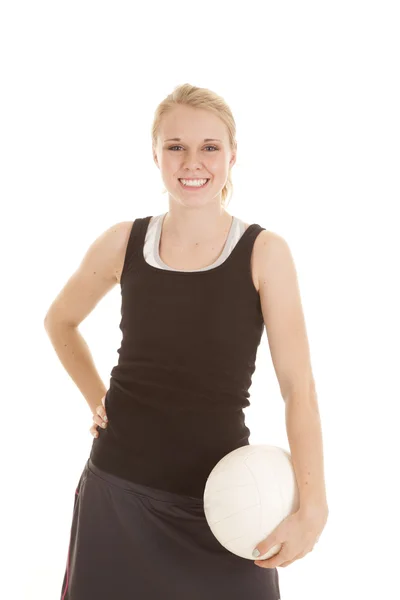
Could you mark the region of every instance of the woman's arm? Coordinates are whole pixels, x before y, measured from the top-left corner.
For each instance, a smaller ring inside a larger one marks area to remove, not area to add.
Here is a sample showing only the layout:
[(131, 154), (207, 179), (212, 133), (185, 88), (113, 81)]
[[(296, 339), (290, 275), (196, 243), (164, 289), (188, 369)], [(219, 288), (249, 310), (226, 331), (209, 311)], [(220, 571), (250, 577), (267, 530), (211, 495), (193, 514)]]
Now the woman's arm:
[(285, 405), (286, 417), (286, 426), (293, 465), (299, 489), (301, 511), (313, 513), (320, 512), (325, 517), (328, 511), (324, 475), (322, 435), (316, 389), (311, 363), (309, 346), (294, 261), (288, 244), (281, 236), (264, 230), (259, 236), (255, 252), (256, 267), (261, 305), (273, 363)]
[(88, 346), (78, 329), (79, 324), (91, 313), (98, 303), (118, 282), (118, 275), (123, 262), (132, 222), (122, 222), (111, 227), (99, 236), (90, 246), (76, 272), (72, 275), (51, 305), (44, 320), (45, 329), (56, 352), (62, 364), (87, 401), (92, 414), (100, 403), (107, 390), (96, 369)]

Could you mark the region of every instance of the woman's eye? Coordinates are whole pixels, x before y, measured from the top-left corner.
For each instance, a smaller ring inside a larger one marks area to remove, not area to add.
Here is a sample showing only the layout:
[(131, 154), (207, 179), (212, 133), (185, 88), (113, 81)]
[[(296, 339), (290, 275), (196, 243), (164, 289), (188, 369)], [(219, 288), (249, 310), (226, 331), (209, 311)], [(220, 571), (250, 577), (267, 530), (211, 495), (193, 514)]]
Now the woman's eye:
[[(175, 148), (182, 148), (182, 146), (172, 146), (174, 147), (170, 147), (169, 150), (173, 150)], [(217, 151), (218, 149), (217, 147), (213, 146), (206, 146), (206, 148), (212, 148)]]

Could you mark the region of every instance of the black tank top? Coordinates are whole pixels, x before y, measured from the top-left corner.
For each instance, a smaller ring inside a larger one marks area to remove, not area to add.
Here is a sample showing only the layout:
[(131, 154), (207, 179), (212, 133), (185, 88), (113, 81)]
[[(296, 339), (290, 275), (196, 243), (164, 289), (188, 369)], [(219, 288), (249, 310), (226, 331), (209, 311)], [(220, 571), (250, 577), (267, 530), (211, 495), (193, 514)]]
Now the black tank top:
[(112, 370), (105, 405), (109, 421), (106, 429), (98, 428), (99, 436), (93, 440), (91, 459), (100, 469), (134, 482), (202, 499), (207, 478), (218, 461), (234, 449), (249, 444), (250, 431), (245, 424), (243, 409), (249, 405), (249, 391), (257, 353), (264, 327), (259, 295), (253, 284), (251, 272), (251, 255), (255, 239), (264, 228), (257, 224), (249, 225), (226, 259), (215, 268), (195, 271), (166, 270), (149, 264), (142, 253), (151, 216), (134, 220), (127, 247), (120, 281), (122, 302), (120, 327), (122, 334), (118, 363)]

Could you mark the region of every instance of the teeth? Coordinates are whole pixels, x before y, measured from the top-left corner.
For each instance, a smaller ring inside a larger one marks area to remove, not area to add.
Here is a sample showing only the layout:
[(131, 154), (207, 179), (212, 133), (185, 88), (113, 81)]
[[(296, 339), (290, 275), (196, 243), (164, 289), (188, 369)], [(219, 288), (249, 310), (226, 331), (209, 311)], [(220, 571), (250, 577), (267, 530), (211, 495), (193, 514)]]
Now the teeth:
[(180, 179), (180, 180), (184, 185), (191, 186), (201, 186), (205, 184), (208, 180), (207, 179), (191, 180)]

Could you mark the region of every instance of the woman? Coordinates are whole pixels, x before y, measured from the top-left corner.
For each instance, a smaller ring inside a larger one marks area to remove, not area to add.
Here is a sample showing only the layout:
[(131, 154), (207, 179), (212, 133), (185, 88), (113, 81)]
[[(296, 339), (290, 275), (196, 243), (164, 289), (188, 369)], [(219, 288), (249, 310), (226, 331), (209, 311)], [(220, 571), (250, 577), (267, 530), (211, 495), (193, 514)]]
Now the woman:
[[(236, 159), (235, 125), (231, 112), (222, 99), (210, 91), (183, 84), (157, 107), (152, 132), (153, 156), (169, 194), (169, 209), (165, 214), (119, 223), (108, 229), (91, 246), (80, 267), (50, 307), (46, 327), (57, 344), (55, 323), (63, 321), (76, 326), (69, 329), (68, 348), (80, 361), (63, 361), (87, 400), (93, 414), (93, 448), (77, 485), (66, 570), (61, 593), (62, 600), (161, 600), (276, 600), (280, 598), (277, 568), (262, 568), (229, 552), (216, 540), (206, 522), (202, 500), (206, 479), (217, 461), (234, 449), (247, 444), (250, 432), (245, 423), (242, 409), (249, 405), (249, 388), (264, 324), (260, 295), (260, 258), (274, 235), (257, 224), (248, 224), (224, 210), (231, 183), (231, 171)], [(120, 282), (122, 299), (120, 327), (123, 335), (117, 365), (112, 369), (109, 388), (105, 390), (76, 327), (115, 284)], [(57, 352), (61, 353), (62, 340), (59, 336)]]

